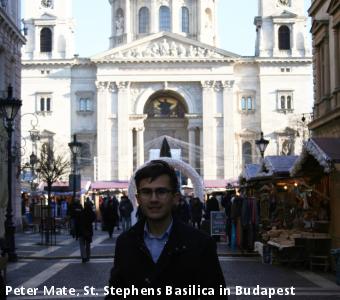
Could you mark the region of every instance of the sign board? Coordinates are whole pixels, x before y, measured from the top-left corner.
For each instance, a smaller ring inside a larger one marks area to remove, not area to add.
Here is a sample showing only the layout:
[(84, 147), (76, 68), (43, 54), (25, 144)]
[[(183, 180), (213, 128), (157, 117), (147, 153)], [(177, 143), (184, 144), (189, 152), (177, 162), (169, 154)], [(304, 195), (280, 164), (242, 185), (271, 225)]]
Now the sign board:
[(225, 212), (221, 211), (211, 211), (210, 214), (210, 220), (211, 224), (210, 225), (211, 231), (211, 235), (224, 235), (226, 231), (226, 219)]

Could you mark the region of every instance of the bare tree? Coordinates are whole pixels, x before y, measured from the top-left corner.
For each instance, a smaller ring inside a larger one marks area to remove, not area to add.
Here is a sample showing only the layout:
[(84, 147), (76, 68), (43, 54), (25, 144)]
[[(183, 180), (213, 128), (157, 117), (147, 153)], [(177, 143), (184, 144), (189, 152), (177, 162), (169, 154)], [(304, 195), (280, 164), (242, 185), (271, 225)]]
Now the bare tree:
[(64, 175), (69, 172), (70, 162), (61, 155), (55, 153), (54, 147), (47, 144), (43, 144), (40, 152), (40, 156), (37, 162), (37, 170), (41, 179), (46, 182), (47, 186), (48, 198), (47, 228), (45, 238), (46, 245), (50, 243), (50, 231), (52, 232), (51, 206), (51, 192), (53, 183), (57, 181)]

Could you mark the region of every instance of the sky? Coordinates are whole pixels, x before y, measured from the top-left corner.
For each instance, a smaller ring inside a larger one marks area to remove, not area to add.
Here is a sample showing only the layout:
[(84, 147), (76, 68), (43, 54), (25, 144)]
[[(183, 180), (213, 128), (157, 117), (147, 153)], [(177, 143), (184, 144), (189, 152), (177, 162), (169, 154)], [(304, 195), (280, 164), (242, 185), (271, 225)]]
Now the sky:
[[(253, 56), (256, 36), (255, 27), (253, 24), (254, 18), (257, 14), (258, 0), (218, 0), (218, 28), (220, 41), (219, 47), (226, 50), (240, 55)], [(110, 19), (110, 7), (109, 0), (73, 0), (73, 13), (76, 23), (75, 33), (76, 43), (76, 52), (82, 57), (86, 57), (108, 50), (109, 44), (110, 28), (111, 24)], [(305, 5), (306, 15), (311, 0), (305, 0)], [(310, 21), (307, 26), (308, 33), (310, 29)], [(308, 40), (310, 43), (310, 36)]]

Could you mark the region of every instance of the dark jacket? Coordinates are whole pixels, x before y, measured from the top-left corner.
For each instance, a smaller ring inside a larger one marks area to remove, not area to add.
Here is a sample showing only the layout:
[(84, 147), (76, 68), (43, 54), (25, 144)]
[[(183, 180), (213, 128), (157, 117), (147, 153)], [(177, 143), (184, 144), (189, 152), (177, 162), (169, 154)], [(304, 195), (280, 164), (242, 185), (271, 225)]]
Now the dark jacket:
[(83, 237), (86, 240), (90, 242), (92, 242), (93, 232), (93, 226), (92, 224), (95, 220), (95, 214), (91, 206), (85, 206), (84, 210), (81, 212), (80, 221), (80, 229), (79, 236)]
[(131, 202), (128, 197), (122, 197), (121, 201), (119, 205), (119, 209), (120, 215), (122, 218), (127, 218), (131, 217), (131, 214), (133, 210), (133, 206)]
[[(215, 296), (210, 296), (206, 297), (202, 296), (185, 297), (185, 299), (227, 299), (227, 296), (219, 296), (219, 288), (221, 284), (225, 288), (225, 282), (216, 251), (216, 244), (210, 237), (195, 229), (178, 221), (174, 220), (172, 229), (169, 238), (157, 263), (154, 263), (150, 254), (144, 242), (144, 222), (139, 222), (129, 230), (118, 237), (116, 244), (114, 266), (111, 271), (111, 276), (109, 282), (110, 287), (119, 288), (130, 287), (133, 285), (139, 290), (143, 288), (153, 288), (156, 292), (157, 288), (162, 288), (162, 293), (157, 299), (172, 299), (175, 297), (165, 296), (165, 286), (171, 286), (174, 288), (187, 288), (191, 285), (199, 286), (202, 288), (215, 288)], [(109, 295), (105, 299), (123, 299), (123, 297)], [(150, 299), (150, 297), (143, 297), (141, 296), (137, 299)], [(137, 297), (127, 297), (127, 299), (133, 299)]]

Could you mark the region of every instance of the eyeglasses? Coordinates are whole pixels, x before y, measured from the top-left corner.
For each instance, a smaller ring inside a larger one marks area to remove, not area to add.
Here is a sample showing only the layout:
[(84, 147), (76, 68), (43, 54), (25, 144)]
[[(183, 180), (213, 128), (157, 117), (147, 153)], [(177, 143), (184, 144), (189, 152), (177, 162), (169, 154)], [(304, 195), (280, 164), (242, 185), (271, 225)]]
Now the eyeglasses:
[(165, 199), (171, 192), (172, 194), (172, 190), (166, 188), (160, 187), (158, 188), (153, 189), (149, 188), (143, 188), (139, 190), (138, 191), (138, 195), (143, 199), (151, 199), (154, 192), (156, 196), (158, 199)]

